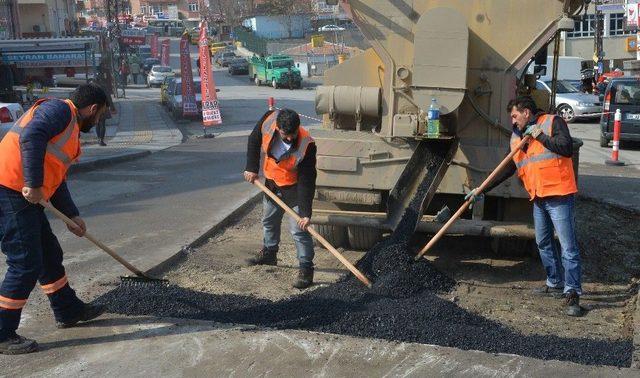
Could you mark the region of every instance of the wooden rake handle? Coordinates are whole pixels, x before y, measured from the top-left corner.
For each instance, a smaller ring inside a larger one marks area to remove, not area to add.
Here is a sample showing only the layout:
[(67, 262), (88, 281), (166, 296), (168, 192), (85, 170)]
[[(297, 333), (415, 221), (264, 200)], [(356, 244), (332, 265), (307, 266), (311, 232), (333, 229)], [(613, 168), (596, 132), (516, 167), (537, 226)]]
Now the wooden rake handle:
[[(372, 284), (365, 275), (364, 275), (339, 252), (324, 238), (310, 226), (306, 230), (328, 250), (365, 285), (371, 289)], [(298, 222), (301, 218), (295, 211), (288, 206), (276, 195), (257, 179), (252, 182), (274, 201), (291, 216)]]
[[(420, 259), (436, 242), (440, 240), (453, 223), (459, 218), (472, 202), (472, 198), (468, 198), (455, 213), (418, 253), (415, 258), (416, 261)], [(482, 193), (487, 186), (492, 182), (496, 175), (502, 171), (509, 163), (517, 151), (518, 152), (531, 138), (531, 136), (527, 135), (521, 141), (503, 160), (482, 183), (477, 189), (475, 194), (476, 196)]]
[[(85, 231), (84, 237), (108, 254), (117, 261), (133, 273), (140, 277), (146, 277), (145, 274), (125, 260), (114, 251), (91, 235), (91, 234)], [(43, 200), (39, 202), (41, 205), (52, 213), (66, 224), (73, 227), (77, 227), (77, 224), (71, 219), (57, 209), (49, 202)]]

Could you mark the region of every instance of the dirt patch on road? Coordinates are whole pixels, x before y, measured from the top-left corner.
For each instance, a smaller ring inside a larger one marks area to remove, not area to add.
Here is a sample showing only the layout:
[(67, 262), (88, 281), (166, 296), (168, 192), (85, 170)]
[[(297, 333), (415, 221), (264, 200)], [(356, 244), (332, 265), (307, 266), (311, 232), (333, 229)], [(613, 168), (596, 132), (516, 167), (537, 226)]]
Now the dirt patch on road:
[(465, 309), (500, 322), (526, 334), (551, 334), (566, 337), (588, 337), (597, 339), (628, 340), (633, 337), (633, 314), (636, 304), (637, 280), (640, 276), (640, 253), (636, 236), (640, 234), (640, 217), (631, 212), (587, 200), (579, 200), (577, 204), (577, 235), (583, 263), (583, 294), (580, 304), (590, 311), (582, 318), (570, 318), (564, 315), (564, 301), (560, 299), (541, 297), (532, 294), (532, 288), (544, 285), (545, 274), (538, 256), (521, 258), (498, 256), (486, 251), (479, 253), (475, 247), (440, 248), (429, 258), (439, 269), (447, 273), (459, 283), (447, 297)]
[[(544, 272), (538, 257), (514, 257), (493, 255), (481, 242), (448, 238), (429, 257), (435, 266), (459, 283), (452, 292), (440, 295), (443, 299), (455, 302), (461, 307), (506, 325), (525, 334), (557, 335), (564, 337), (584, 337), (615, 340), (631, 339), (633, 335), (633, 312), (635, 308), (636, 279), (640, 276), (640, 253), (635, 236), (640, 234), (640, 218), (630, 212), (582, 199), (578, 204), (577, 218), (578, 238), (583, 259), (583, 290), (582, 305), (590, 311), (585, 317), (576, 319), (565, 316), (563, 299), (539, 297), (532, 294), (530, 290), (544, 284)], [(297, 295), (301, 292), (291, 286), (297, 272), (297, 262), (294, 244), (283, 223), (282, 241), (278, 267), (267, 266), (245, 267), (244, 260), (261, 247), (261, 208), (258, 204), (251, 212), (192, 252), (183, 263), (167, 274), (167, 278), (178, 286), (208, 293), (244, 295), (275, 301)], [(317, 247), (315, 262), (317, 266), (314, 286), (307, 290), (314, 290), (336, 281), (347, 272), (329, 252)], [(365, 253), (351, 250), (342, 251), (351, 262), (357, 261)], [(416, 238), (415, 244), (419, 245), (425, 238)]]
[[(188, 255), (186, 260), (174, 270), (167, 273), (167, 278), (173, 283), (182, 287), (214, 294), (231, 294), (252, 296), (260, 299), (279, 300), (301, 293), (291, 286), (297, 274), (298, 265), (294, 242), (288, 231), (288, 223), (286, 217), (283, 221), (282, 238), (278, 255), (278, 266), (259, 266), (247, 267), (244, 261), (262, 247), (261, 208), (260, 204), (246, 215)], [(338, 260), (325, 249), (316, 247), (314, 262), (316, 266), (314, 278), (315, 285), (307, 290), (313, 290), (334, 282), (347, 272)], [(354, 262), (361, 258), (364, 252), (341, 250), (349, 261)]]
[[(506, 258), (492, 255), (469, 238), (445, 240), (432, 255), (433, 266), (458, 281), (457, 285), (428, 264), (406, 265), (407, 253), (422, 245), (417, 239), (408, 247), (393, 239), (387, 239), (375, 247), (358, 265), (378, 280), (373, 290), (368, 290), (350, 275), (346, 280), (338, 279), (345, 273), (332, 256), (319, 248), (316, 253), (318, 285), (301, 292), (289, 286), (295, 275), (295, 249), (290, 237), (284, 231), (278, 267), (244, 267), (243, 260), (261, 246), (260, 205), (190, 254), (166, 276), (175, 285), (165, 289), (120, 287), (98, 300), (109, 304), (112, 311), (130, 315), (148, 315), (189, 318), (248, 324), (285, 329), (299, 329), (482, 350), (496, 353), (512, 353), (537, 358), (566, 360), (580, 363), (630, 366), (632, 346), (633, 278), (638, 276), (640, 261), (631, 239), (615, 233), (616, 229), (633, 231), (638, 220), (625, 212), (582, 200), (578, 206), (579, 237), (584, 256), (585, 305), (591, 310), (586, 317), (578, 319), (565, 317), (561, 300), (533, 297), (531, 289), (543, 283), (544, 274), (536, 258)], [(351, 261), (357, 260), (363, 253), (344, 251)], [(414, 277), (426, 277), (416, 283)]]

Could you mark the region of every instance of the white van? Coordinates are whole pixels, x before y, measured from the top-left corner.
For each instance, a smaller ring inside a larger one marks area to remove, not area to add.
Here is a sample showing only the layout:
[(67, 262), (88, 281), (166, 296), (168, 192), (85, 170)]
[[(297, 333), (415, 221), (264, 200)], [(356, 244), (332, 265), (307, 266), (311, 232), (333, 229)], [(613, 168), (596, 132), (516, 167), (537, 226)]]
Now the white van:
[[(567, 56), (559, 56), (558, 65), (558, 74), (557, 79), (562, 80), (577, 81), (581, 80), (581, 76), (582, 62), (585, 60), (581, 57)], [(540, 77), (539, 80), (548, 81), (552, 79), (553, 69), (553, 56), (548, 56), (546, 66), (546, 74)], [(531, 64), (528, 69), (528, 74), (533, 74), (535, 64)]]

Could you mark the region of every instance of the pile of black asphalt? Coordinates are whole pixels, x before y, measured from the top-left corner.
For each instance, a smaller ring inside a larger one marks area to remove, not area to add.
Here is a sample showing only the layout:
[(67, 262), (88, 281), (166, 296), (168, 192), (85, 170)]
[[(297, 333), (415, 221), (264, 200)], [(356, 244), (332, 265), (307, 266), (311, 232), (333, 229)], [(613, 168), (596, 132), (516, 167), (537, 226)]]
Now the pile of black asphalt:
[[(550, 335), (524, 335), (501, 324), (470, 312), (437, 295), (449, 292), (457, 283), (424, 259), (414, 263), (415, 250), (409, 247), (409, 240), (419, 216), (417, 209), (423, 202), (418, 197), (408, 208), (395, 233), (374, 246), (356, 265), (374, 282), (373, 289), (368, 289), (353, 276), (348, 276), (333, 284), (304, 292), (300, 295), (276, 302), (248, 296), (210, 294), (174, 286), (147, 285), (143, 286), (122, 285), (96, 300), (107, 305), (112, 313), (207, 320), (224, 323), (251, 324), (266, 328), (303, 330), (406, 342), (429, 344), (495, 353), (507, 353), (548, 360), (560, 360), (596, 365), (630, 366), (633, 347), (631, 341), (616, 341), (581, 338), (567, 338)], [(419, 191), (426, 191), (427, 182)]]

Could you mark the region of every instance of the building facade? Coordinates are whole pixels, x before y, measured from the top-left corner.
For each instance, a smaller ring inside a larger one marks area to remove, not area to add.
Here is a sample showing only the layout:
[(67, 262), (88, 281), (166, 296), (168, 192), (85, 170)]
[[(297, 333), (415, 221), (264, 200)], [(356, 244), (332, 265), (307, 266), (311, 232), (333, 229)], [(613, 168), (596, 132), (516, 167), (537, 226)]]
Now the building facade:
[(171, 18), (176, 17), (180, 19), (195, 18), (200, 18), (200, 11), (203, 4), (202, 0), (130, 0), (132, 14), (136, 15), (140, 14), (147, 15), (156, 15), (161, 14)]
[(18, 8), (18, 12), (20, 19), (20, 30), (22, 37), (61, 37), (74, 35), (78, 29), (77, 11), (76, 7), (75, 0), (17, 0)]
[[(636, 60), (636, 51), (628, 48), (628, 40), (636, 40), (636, 31), (626, 28), (624, 0), (612, 0), (601, 6), (603, 14), (603, 45), (605, 70), (622, 67), (623, 60)], [(596, 5), (592, 1), (583, 20), (575, 21), (574, 31), (562, 33), (561, 55), (581, 57), (585, 60), (593, 61), (595, 51), (596, 21)]]
[(0, 39), (11, 39), (20, 38), (21, 34), (20, 25), (20, 20), (18, 10), (18, 0), (0, 0)]

